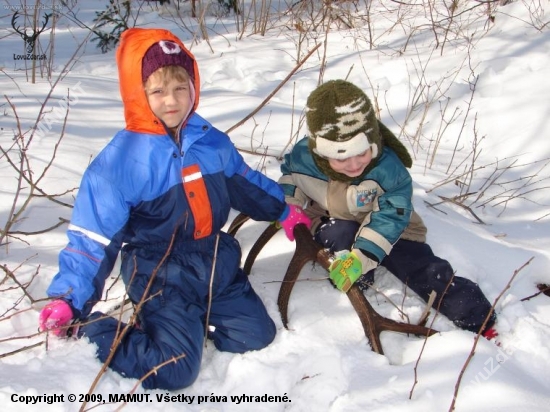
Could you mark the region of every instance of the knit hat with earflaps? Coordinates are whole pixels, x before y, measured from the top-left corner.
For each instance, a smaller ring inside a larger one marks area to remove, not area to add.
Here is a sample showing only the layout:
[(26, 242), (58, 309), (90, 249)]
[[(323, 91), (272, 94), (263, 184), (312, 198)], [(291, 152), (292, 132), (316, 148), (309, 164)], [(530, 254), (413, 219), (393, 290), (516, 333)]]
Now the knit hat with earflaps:
[[(311, 93), (307, 100), (306, 115), (307, 126), (310, 132), (309, 146), (318, 167), (331, 178), (342, 181), (348, 181), (359, 179), (369, 172), (376, 165), (384, 145), (391, 147), (401, 159), (405, 166), (409, 167), (413, 164), (407, 150), (387, 128), (377, 120), (372, 104), (363, 91), (351, 83), (341, 80), (334, 80), (321, 85)], [(372, 148), (372, 160), (360, 177), (353, 178), (341, 173), (336, 172), (331, 168), (327, 159), (344, 159), (361, 154)]]

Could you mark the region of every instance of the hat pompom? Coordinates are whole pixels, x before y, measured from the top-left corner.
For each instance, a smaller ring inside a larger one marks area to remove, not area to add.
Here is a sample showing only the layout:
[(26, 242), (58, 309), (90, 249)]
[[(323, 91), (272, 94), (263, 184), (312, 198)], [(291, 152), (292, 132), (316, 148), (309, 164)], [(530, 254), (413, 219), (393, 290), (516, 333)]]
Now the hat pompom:
[(192, 79), (194, 79), (193, 62), (189, 56), (182, 49), (176, 42), (168, 40), (161, 40), (158, 42), (153, 44), (147, 51), (143, 57), (142, 62), (142, 80), (144, 84), (151, 74), (160, 68), (171, 65), (183, 67), (185, 69)]

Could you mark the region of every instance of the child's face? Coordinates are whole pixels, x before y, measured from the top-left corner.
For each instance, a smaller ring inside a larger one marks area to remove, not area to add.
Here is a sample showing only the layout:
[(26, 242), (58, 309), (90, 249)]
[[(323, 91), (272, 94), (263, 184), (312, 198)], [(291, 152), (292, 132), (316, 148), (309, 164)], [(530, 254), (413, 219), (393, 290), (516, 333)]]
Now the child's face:
[(172, 129), (177, 128), (187, 115), (192, 104), (191, 99), (190, 86), (188, 80), (181, 81), (173, 77), (165, 79), (155, 71), (147, 80), (145, 84), (145, 89), (149, 105), (154, 114), (165, 123), (166, 127)]
[(349, 177), (357, 177), (361, 175), (364, 170), (370, 163), (372, 159), (372, 149), (369, 149), (363, 153), (359, 155), (350, 157), (342, 160), (334, 159), (329, 158), (328, 161), (331, 168), (336, 172), (344, 174)]

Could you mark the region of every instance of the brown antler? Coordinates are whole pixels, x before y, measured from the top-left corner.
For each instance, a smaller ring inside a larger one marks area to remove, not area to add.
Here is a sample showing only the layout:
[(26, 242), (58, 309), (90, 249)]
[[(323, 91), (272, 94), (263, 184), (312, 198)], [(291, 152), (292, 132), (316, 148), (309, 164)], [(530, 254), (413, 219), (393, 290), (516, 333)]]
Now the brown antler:
[[(383, 350), (380, 339), (381, 332), (386, 331), (398, 332), (423, 336), (429, 336), (438, 332), (422, 325), (417, 325), (399, 322), (382, 316), (377, 313), (357, 285), (353, 285), (347, 293), (349, 299), (360, 319), (366, 336), (370, 343), (373, 351), (383, 355)], [(309, 231), (305, 225), (301, 224), (295, 227), (294, 232), (296, 243), (296, 250), (290, 264), (282, 286), (280, 290), (278, 302), (283, 322), (287, 321), (287, 310), (289, 297), (293, 286), (303, 266), (309, 261), (313, 260), (317, 262), (324, 268), (328, 270), (331, 263), (330, 257), (326, 251), (321, 245), (314, 241)]]
[[(305, 225), (301, 224), (293, 228), (296, 241), (296, 249), (287, 269), (278, 297), (278, 306), (285, 329), (288, 324), (288, 316), (287, 312), (290, 295), (294, 285), (304, 265), (309, 261), (315, 261), (328, 270), (330, 263), (330, 257), (320, 244), (314, 241), (309, 231)], [(376, 312), (356, 284), (346, 293), (360, 320), (366, 336), (370, 343), (372, 350), (380, 354), (384, 354), (380, 339), (381, 332), (388, 331), (427, 336), (432, 335), (438, 331), (422, 326), (399, 322), (383, 317)], [(259, 252), (268, 241), (278, 230), (277, 225), (269, 225), (254, 244), (245, 262), (245, 273), (250, 273), (250, 269)], [(241, 215), (234, 219), (239, 223), (233, 233), (248, 219)]]
[[(266, 244), (280, 228), (275, 224), (270, 224), (264, 231), (256, 241), (252, 247), (248, 254), (244, 265), (243, 270), (245, 274), (249, 275), (251, 271), (251, 268), (257, 256)], [(245, 215), (241, 213), (233, 220), (227, 232), (230, 235), (234, 236), (239, 229), (245, 222), (249, 220), (249, 216)]]
[(234, 236), (238, 230), (245, 222), (249, 220), (249, 216), (241, 213), (240, 214), (236, 216), (234, 220), (231, 223), (227, 231), (227, 233), (231, 235), (232, 236)]

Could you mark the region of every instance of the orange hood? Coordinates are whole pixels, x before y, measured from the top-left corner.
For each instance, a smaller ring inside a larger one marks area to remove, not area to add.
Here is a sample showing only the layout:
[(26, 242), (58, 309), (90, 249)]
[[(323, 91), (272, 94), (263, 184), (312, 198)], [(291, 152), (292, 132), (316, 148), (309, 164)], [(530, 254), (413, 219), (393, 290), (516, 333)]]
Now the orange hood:
[(132, 28), (122, 32), (120, 44), (116, 53), (116, 58), (119, 74), (120, 91), (124, 107), (124, 112), (126, 124), (126, 129), (137, 132), (144, 133), (165, 135), (167, 133), (161, 121), (154, 115), (149, 106), (142, 81), (142, 60), (147, 50), (155, 43), (161, 40), (169, 40), (177, 43), (192, 62), (193, 72), (189, 74), (195, 90), (195, 97), (191, 114), (197, 109), (200, 95), (200, 83), (198, 66), (193, 55), (176, 36), (166, 29), (148, 29)]

